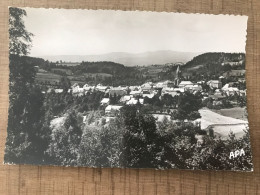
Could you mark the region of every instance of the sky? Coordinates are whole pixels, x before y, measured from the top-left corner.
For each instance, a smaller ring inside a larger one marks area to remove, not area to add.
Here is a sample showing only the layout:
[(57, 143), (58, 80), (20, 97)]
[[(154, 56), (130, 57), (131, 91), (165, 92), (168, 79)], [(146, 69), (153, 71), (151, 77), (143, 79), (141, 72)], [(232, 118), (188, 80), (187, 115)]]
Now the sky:
[(27, 30), (34, 34), (33, 40), (33, 44), (30, 56), (62, 55), (95, 55), (113, 52), (117, 52), (140, 53), (149, 51), (166, 50), (189, 52), (245, 52), (247, 21), (247, 16), (219, 15), (192, 14), (157, 12), (135, 11), (92, 10), (60, 9), (28, 8), (24, 8), (28, 16), (23, 18)]

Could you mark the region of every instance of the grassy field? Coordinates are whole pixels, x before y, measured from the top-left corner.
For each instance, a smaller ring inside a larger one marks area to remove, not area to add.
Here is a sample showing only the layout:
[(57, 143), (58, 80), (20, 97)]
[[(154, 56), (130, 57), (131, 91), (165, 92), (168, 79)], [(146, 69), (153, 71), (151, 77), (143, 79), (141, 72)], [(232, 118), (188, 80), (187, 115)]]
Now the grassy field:
[(241, 138), (245, 134), (244, 130), (249, 126), (246, 124), (238, 124), (236, 125), (231, 125), (227, 126), (221, 125), (217, 125), (213, 126), (213, 128), (214, 132), (217, 137), (221, 137), (223, 139), (227, 139), (231, 131), (232, 132), (235, 134), (236, 138)]
[[(36, 81), (45, 83), (46, 81), (51, 83), (52, 84), (58, 83), (60, 80), (62, 76), (60, 75), (49, 72), (38, 72), (36, 75)], [(79, 83), (83, 84), (87, 82), (85, 82), (85, 77), (83, 76), (68, 76), (69, 80), (70, 79), (72, 86), (75, 83)]]
[(46, 73), (38, 72), (36, 75), (36, 81), (43, 82), (47, 81), (53, 84), (56, 82), (60, 82), (59, 81), (61, 77), (62, 76), (53, 73), (47, 72)]
[[(234, 134), (235, 134), (237, 138), (241, 137), (244, 135), (244, 131), (247, 127), (248, 126), (248, 122), (244, 120), (233, 118), (229, 116), (224, 116), (211, 110), (207, 109), (201, 109), (199, 111), (201, 115), (201, 128), (203, 129), (207, 129), (210, 125), (213, 129), (215, 134), (222, 137), (224, 139), (226, 139), (231, 130)], [(226, 113), (230, 113), (231, 112), (227, 112), (225, 109)]]
[(85, 73), (83, 74), (87, 77), (97, 77), (95, 76), (104, 78), (111, 77), (112, 77), (112, 74), (102, 73)]
[(187, 68), (187, 71), (192, 71), (197, 70), (205, 67), (203, 66), (205, 65), (197, 65), (197, 66), (189, 68)]
[(201, 115), (201, 125), (202, 129), (204, 129), (208, 127), (209, 125), (218, 124), (218, 125), (223, 124), (229, 124), (227, 125), (236, 124), (247, 123), (247, 121), (230, 117), (221, 115), (215, 112), (208, 109), (201, 109), (199, 111)]
[(52, 71), (60, 71), (66, 73), (67, 75), (71, 75), (72, 73), (72, 71), (68, 69), (56, 68), (52, 68)]
[(248, 121), (247, 116), (246, 112), (247, 114), (247, 112), (245, 107), (241, 108), (242, 107), (233, 107), (235, 108), (224, 109), (216, 110), (212, 110), (215, 112), (224, 116), (231, 117), (236, 119), (240, 119), (246, 121)]

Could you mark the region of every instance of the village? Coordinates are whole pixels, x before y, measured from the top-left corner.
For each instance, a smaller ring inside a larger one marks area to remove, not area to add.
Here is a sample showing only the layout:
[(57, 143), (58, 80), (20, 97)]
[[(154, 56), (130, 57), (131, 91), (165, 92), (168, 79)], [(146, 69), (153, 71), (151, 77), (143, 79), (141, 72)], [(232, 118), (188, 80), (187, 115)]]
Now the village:
[[(199, 111), (203, 118), (196, 121), (202, 129), (206, 129), (212, 126), (220, 129), (223, 131), (220, 127), (221, 125), (225, 127), (229, 124), (229, 130), (236, 131), (240, 134), (242, 130), (247, 126), (247, 121), (239, 120), (242, 118), (236, 118), (228, 116), (223, 116), (211, 111), (213, 109), (232, 109), (233, 107), (238, 108), (240, 113), (241, 109), (239, 108), (244, 106), (245, 102), (241, 101), (246, 99), (246, 90), (240, 89), (238, 84), (233, 82), (225, 83), (226, 74), (223, 76), (219, 76), (219, 80), (214, 80), (193, 82), (188, 80), (181, 80), (181, 75), (180, 66), (178, 66), (175, 77), (172, 81), (170, 80), (156, 82), (147, 82), (139, 86), (119, 86), (115, 87), (111, 86), (106, 86), (101, 84), (93, 85), (85, 84), (82, 86), (75, 82), (67, 92), (77, 97), (81, 97), (88, 93), (101, 92), (104, 94), (99, 103), (105, 114), (103, 117), (107, 123), (116, 116), (124, 105), (128, 105), (137, 106), (137, 105), (144, 106), (151, 104), (156, 97), (160, 100), (167, 98), (171, 101), (175, 100), (176, 101), (181, 94), (188, 92), (195, 94), (199, 93), (202, 101), (203, 105), (207, 110), (203, 109)], [(150, 109), (149, 114), (152, 114), (157, 120), (162, 122), (164, 118), (171, 119), (171, 112), (178, 107), (177, 103), (173, 104), (171, 102), (167, 104), (163, 103), (157, 107)], [(47, 93), (53, 91), (57, 94), (64, 92), (64, 89), (55, 88), (57, 89), (48, 88)], [(203, 120), (208, 116), (213, 116), (217, 119), (221, 119), (222, 120), (212, 122), (211, 119)], [(83, 122), (86, 123), (86, 116), (83, 117)], [(223, 134), (228, 135), (229, 131), (228, 131)]]

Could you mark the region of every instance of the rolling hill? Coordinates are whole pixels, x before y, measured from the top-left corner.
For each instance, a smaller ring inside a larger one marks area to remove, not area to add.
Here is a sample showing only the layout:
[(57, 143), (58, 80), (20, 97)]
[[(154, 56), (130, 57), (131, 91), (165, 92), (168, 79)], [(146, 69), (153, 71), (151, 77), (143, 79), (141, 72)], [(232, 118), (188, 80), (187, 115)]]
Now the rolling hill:
[(241, 68), (244, 68), (245, 64), (245, 54), (243, 53), (227, 53), (219, 52), (216, 52), (212, 53), (206, 53), (199, 55), (195, 57), (184, 65), (183, 68), (187, 70), (197, 70), (205, 68), (214, 68), (218, 67), (218, 68), (224, 65), (229, 65), (234, 68), (237, 66), (241, 66)]
[(78, 62), (87, 61), (91, 62), (102, 61), (110, 61), (128, 66), (134, 66), (138, 65), (141, 66), (145, 66), (155, 64), (163, 64), (181, 62), (185, 63), (189, 61), (196, 56), (200, 54), (199, 53), (187, 52), (180, 52), (168, 50), (162, 50), (158, 51), (155, 51), (139, 53), (114, 52), (100, 55), (65, 55), (43, 56), (38, 56), (46, 60), (48, 60), (54, 62), (62, 60), (62, 61), (71, 62)]

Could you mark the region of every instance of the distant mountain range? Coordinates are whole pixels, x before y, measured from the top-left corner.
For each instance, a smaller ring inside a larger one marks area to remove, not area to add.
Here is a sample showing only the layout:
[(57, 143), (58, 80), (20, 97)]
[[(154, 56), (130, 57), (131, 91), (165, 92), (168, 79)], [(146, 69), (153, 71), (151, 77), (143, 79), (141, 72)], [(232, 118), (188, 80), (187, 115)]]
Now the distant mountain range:
[(180, 62), (185, 63), (193, 59), (193, 58), (202, 53), (186, 52), (180, 52), (168, 50), (162, 50), (158, 51), (146, 52), (136, 54), (134, 53), (118, 52), (114, 52), (105, 54), (97, 55), (65, 55), (43, 56), (38, 56), (38, 57), (54, 62), (62, 60), (63, 61), (70, 62), (74, 62), (91, 61), (89, 62), (98, 61), (111, 61), (113, 62), (122, 64), (126, 66), (134, 66), (138, 65), (141, 66), (145, 66), (155, 64), (163, 64)]

